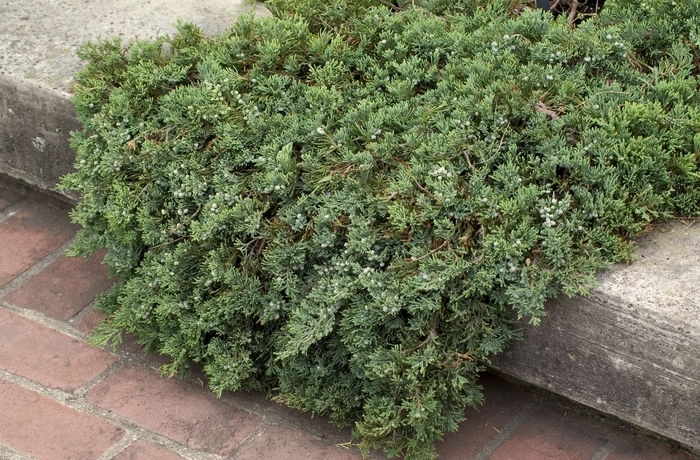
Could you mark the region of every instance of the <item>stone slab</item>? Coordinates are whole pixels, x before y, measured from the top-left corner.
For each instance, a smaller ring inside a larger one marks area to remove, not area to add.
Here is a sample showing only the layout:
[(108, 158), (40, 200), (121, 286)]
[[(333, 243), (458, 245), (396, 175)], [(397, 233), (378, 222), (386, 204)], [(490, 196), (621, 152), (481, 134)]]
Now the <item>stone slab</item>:
[(700, 283), (700, 226), (687, 222), (675, 221), (661, 226), (638, 240), (638, 260), (629, 265), (620, 264), (599, 275), (599, 286), (592, 290), (590, 297), (558, 298), (547, 304), (548, 315), (537, 328), (523, 323), (524, 340), (513, 344), (504, 353), (493, 358), (491, 367), (500, 373), (551, 391), (650, 431), (671, 439), (692, 450), (700, 452), (700, 306), (696, 291)]
[[(67, 94), (39, 86), (34, 82), (25, 81), (6, 74), (0, 74), (0, 173), (19, 179), (42, 189), (55, 190), (55, 185), (61, 176), (71, 171), (74, 157), (69, 145), (70, 132), (79, 129), (74, 109)], [(1, 31), (5, 25), (0, 25)]]
[(670, 459), (679, 460), (692, 460), (692, 458), (665, 444), (650, 441), (640, 436), (634, 437), (630, 436), (616, 444), (614, 449), (604, 460), (666, 460)]
[[(44, 190), (55, 191), (55, 185), (61, 176), (71, 171), (74, 155), (69, 146), (70, 132), (80, 129), (70, 99), (74, 84), (73, 76), (83, 65), (76, 55), (76, 51), (84, 43), (93, 39), (119, 37), (128, 42), (136, 38), (146, 39), (175, 32), (173, 25), (179, 19), (197, 24), (207, 35), (220, 33), (227, 29), (241, 13), (253, 12), (257, 15), (270, 14), (259, 4), (250, 4), (242, 0), (200, 0), (196, 2), (180, 2), (169, 0), (34, 0), (21, 2), (3, 2), (0, 6), (0, 173), (23, 180)], [(77, 196), (67, 195), (69, 199), (75, 200)]]

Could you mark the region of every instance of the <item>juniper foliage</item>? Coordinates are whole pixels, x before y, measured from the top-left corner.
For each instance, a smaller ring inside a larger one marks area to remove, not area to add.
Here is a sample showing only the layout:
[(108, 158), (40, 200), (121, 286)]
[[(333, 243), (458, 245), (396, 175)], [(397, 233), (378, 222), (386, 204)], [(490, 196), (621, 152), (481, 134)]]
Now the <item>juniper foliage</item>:
[(82, 226), (71, 252), (84, 255), (107, 247), (106, 263), (121, 282), (99, 299), (98, 308), (109, 315), (92, 337), (95, 344), (119, 343), (123, 331), (134, 332), (148, 349), (172, 356), (163, 373), (185, 372), (191, 362), (202, 363), (215, 393), (231, 390), (274, 390), (279, 402), (329, 416), (337, 424), (351, 424), (363, 450), (375, 448), (411, 459), (434, 458), (433, 442), (464, 419), (464, 408), (482, 403), (476, 373), (515, 336), (513, 317), (539, 322), (545, 300), (559, 293), (584, 295), (595, 281), (595, 271), (634, 256), (632, 238), (653, 220), (699, 212), (700, 99), (697, 92), (700, 57), (700, 4), (693, 0), (607, 1), (603, 12), (571, 30), (565, 18), (523, 8), (519, 2), (494, 0), (429, 1), (399, 10), (370, 2), (270, 1), (276, 18), (241, 17), (225, 35), (206, 39), (194, 25), (179, 24), (179, 34), (126, 45), (117, 40), (86, 44), (79, 55), (89, 63), (76, 77), (75, 105), (84, 128), (71, 140), (77, 153), (75, 168), (60, 184), (83, 195), (71, 216)]

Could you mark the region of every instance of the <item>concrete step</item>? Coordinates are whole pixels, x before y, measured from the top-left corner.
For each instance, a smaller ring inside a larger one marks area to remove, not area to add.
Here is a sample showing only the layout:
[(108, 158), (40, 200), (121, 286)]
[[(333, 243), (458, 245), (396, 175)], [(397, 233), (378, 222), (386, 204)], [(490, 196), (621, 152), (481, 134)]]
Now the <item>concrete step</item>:
[(179, 19), (190, 21), (201, 27), (204, 33), (210, 35), (222, 32), (232, 24), (238, 14), (252, 12), (258, 15), (270, 15), (261, 4), (249, 4), (243, 0), (201, 0), (194, 2), (181, 2), (169, 0), (33, 0), (29, 1), (3, 2), (0, 9), (0, 173), (21, 179), (44, 190), (55, 191), (55, 185), (60, 177), (72, 169), (74, 155), (69, 146), (70, 132), (79, 128), (70, 99), (74, 83), (72, 75), (83, 65), (74, 53), (84, 43), (99, 37), (106, 38), (120, 37), (126, 41), (136, 38), (145, 39), (176, 32), (173, 24)]
[(537, 328), (523, 323), (524, 340), (511, 345), (506, 352), (493, 358), (491, 367), (500, 373), (548, 390), (673, 440), (700, 453), (700, 302), (697, 295), (700, 284), (700, 225), (694, 221), (677, 220), (662, 224), (637, 240), (638, 259), (629, 265), (619, 264), (599, 276), (599, 284), (587, 298), (561, 296), (547, 304), (548, 315)]
[[(639, 240), (639, 260), (628, 266), (618, 266), (600, 276), (600, 285), (589, 298), (560, 298), (548, 304), (548, 316), (537, 329), (524, 324), (525, 340), (513, 344), (504, 354), (494, 358), (492, 368), (497, 372), (548, 390), (668, 438), (693, 451), (700, 452), (700, 306), (693, 291), (700, 285), (700, 226), (678, 221), (664, 225)], [(175, 31), (172, 25), (179, 17), (200, 25), (207, 34), (222, 32), (239, 13), (254, 10), (257, 15), (268, 14), (262, 6), (244, 4), (242, 0), (202, 0), (195, 2), (178, 2), (171, 0), (34, 0), (30, 2), (5, 2), (0, 8), (0, 173), (22, 180), (45, 191), (54, 192), (59, 177), (71, 170), (74, 156), (68, 145), (70, 132), (79, 128), (71, 102), (72, 76), (82, 66), (74, 53), (83, 42), (99, 37), (148, 38)], [(76, 196), (63, 196), (72, 201)]]

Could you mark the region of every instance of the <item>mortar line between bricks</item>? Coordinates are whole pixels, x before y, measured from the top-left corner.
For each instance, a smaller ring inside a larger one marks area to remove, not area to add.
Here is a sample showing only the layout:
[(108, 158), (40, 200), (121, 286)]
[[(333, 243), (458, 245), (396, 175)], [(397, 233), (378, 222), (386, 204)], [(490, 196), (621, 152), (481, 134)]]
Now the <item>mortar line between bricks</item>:
[(273, 424), (269, 422), (263, 417), (263, 421), (247, 436), (242, 440), (238, 444), (235, 448), (226, 458), (228, 460), (235, 460), (238, 456), (239, 452), (249, 445), (258, 437), (264, 433), (269, 427), (273, 426)]
[[(235, 409), (244, 410), (252, 413), (259, 416), (268, 418), (271, 417), (265, 413), (270, 408), (261, 410), (256, 409), (256, 403), (251, 403), (244, 401), (240, 401), (236, 396), (236, 392), (224, 392), (219, 399)], [(208, 380), (203, 387), (207, 389), (211, 392), (212, 391), (210, 387), (208, 387)], [(270, 400), (266, 398), (268, 401)]]
[(90, 312), (94, 310), (95, 301), (94, 300), (72, 317), (67, 320), (66, 323), (71, 324), (76, 324), (86, 317)]
[(609, 454), (613, 452), (617, 445), (619, 441), (619, 437), (615, 436), (610, 439), (602, 446), (598, 450), (593, 456), (590, 460), (605, 460)]
[[(125, 365), (124, 358), (117, 354), (120, 358), (98, 376), (77, 390), (72, 394), (53, 389), (46, 388), (34, 381), (0, 370), (0, 377), (47, 397), (75, 410), (92, 414), (119, 426), (126, 431), (125, 437), (130, 436), (135, 439), (143, 439), (166, 447), (182, 456), (191, 460), (213, 460), (223, 458), (217, 455), (204, 453), (188, 448), (157, 434), (150, 432), (130, 421), (112, 413), (104, 414), (102, 409), (91, 405), (83, 398), (90, 390)], [(86, 340), (86, 335), (74, 328), (69, 323), (54, 319), (34, 310), (19, 308), (0, 300), (0, 307), (61, 333), (80, 340)], [(20, 288), (22, 284), (62, 256), (72, 243), (72, 239), (45, 257), (0, 289), (0, 298), (14, 290)], [(263, 422), (235, 448), (234, 454), (247, 445), (257, 436), (274, 423), (269, 422), (264, 415), (244, 405), (231, 401), (225, 401), (229, 405), (263, 417)], [(94, 300), (73, 318), (89, 313), (94, 307)], [(319, 435), (300, 429), (315, 437)], [(112, 454), (114, 456), (129, 445)]]
[(47, 316), (42, 313), (32, 310), (20, 308), (14, 306), (6, 302), (0, 300), (0, 308), (1, 308), (49, 328), (70, 337), (84, 341), (86, 340), (86, 335), (73, 327), (61, 321)]
[(528, 404), (503, 428), (500, 431), (498, 435), (491, 439), (491, 440), (472, 460), (487, 460), (495, 451), (518, 427), (533, 411), (534, 409), (533, 405)]
[(115, 456), (130, 446), (137, 438), (131, 434), (127, 434), (101, 454), (96, 460), (111, 460)]
[[(322, 441), (329, 445), (340, 447), (338, 443), (330, 442), (322, 435), (315, 430), (306, 426), (293, 422), (289, 422), (283, 417), (276, 421), (269, 421), (270, 425), (282, 426), (306, 433), (320, 441)], [(350, 442), (352, 445), (352, 437), (346, 442)], [(356, 451), (359, 452), (359, 449)]]
[(165, 447), (188, 460), (223, 460), (220, 455), (203, 452), (182, 445), (162, 435), (150, 431), (140, 426), (136, 423), (119, 415), (91, 404), (83, 397), (56, 389), (48, 388), (36, 382), (21, 376), (0, 369), (0, 379), (4, 380), (36, 393), (62, 405), (81, 413), (88, 414), (106, 421), (121, 428), (125, 431), (124, 437), (128, 436), (135, 439), (139, 439)]
[(38, 460), (34, 457), (32, 457), (21, 454), (6, 446), (0, 444), (0, 459), (7, 460)]
[(70, 246), (74, 238), (72, 238), (40, 260), (32, 266), (20, 274), (4, 286), (0, 288), (0, 298), (17, 289), (29, 279), (40, 272), (52, 263), (60, 258)]
[[(257, 409), (254, 404), (247, 404), (238, 400), (232, 393), (224, 393), (220, 399), (222, 401), (234, 408), (252, 413), (261, 417), (268, 426), (281, 426), (305, 433), (325, 443), (330, 446), (338, 446), (338, 444), (333, 442), (329, 442), (321, 433), (305, 425), (287, 421), (287, 415), (285, 411), (288, 407), (267, 399), (271, 404), (262, 410)], [(353, 452), (360, 453), (359, 449), (354, 448)], [(369, 456), (370, 460), (376, 458), (373, 456)], [(239, 452), (237, 448), (235, 452)]]
[(120, 369), (126, 365), (125, 360), (120, 356), (119, 359), (113, 363), (108, 367), (104, 371), (81, 387), (74, 391), (74, 395), (82, 398), (93, 388), (101, 383), (109, 377)]

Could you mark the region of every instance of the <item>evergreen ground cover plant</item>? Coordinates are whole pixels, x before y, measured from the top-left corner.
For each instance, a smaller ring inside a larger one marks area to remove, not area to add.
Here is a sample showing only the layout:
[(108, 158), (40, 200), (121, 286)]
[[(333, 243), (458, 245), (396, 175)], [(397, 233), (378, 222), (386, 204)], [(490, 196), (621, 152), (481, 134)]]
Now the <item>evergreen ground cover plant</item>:
[(265, 390), (292, 407), (328, 416), (339, 425), (351, 424), (365, 454), (374, 447), (410, 459), (434, 458), (434, 441), (458, 426), (466, 407), (482, 403), (476, 373), (517, 334), (512, 321), (525, 317), (535, 324), (545, 315), (544, 301), (558, 294), (583, 295), (595, 283), (595, 271), (634, 256), (632, 238), (655, 219), (697, 214), (700, 208), (698, 70), (700, 59), (700, 5), (695, 0), (608, 0), (602, 12), (572, 28), (567, 18), (527, 8), (516, 0), (424, 1), (418, 5), (274, 0), (268, 3), (275, 18), (241, 17), (226, 34), (207, 39), (193, 25), (181, 24), (177, 35), (125, 45), (116, 40), (86, 44), (79, 53), (88, 65), (76, 77), (75, 106), (84, 128), (71, 139), (77, 152), (75, 168), (60, 184), (83, 195), (71, 216), (82, 225), (71, 252), (84, 255), (107, 247), (106, 262), (120, 283), (100, 298), (96, 307), (108, 315), (91, 339), (97, 344), (118, 344), (124, 331), (135, 333), (148, 349), (172, 356), (163, 373), (186, 372), (191, 362), (202, 363), (213, 390)]

